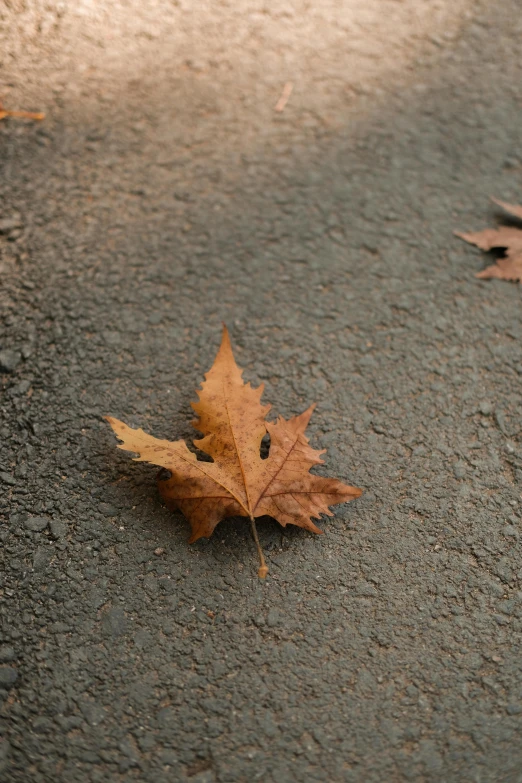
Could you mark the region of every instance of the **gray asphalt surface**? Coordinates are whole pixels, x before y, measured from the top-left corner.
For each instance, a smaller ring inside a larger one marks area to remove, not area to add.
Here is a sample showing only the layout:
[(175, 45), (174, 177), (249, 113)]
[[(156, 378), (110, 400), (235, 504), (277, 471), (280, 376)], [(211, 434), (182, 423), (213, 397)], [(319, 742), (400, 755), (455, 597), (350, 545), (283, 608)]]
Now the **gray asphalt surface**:
[[(0, 778), (8, 783), (335, 782), (522, 782), (522, 639), (521, 480), (522, 287), (473, 278), (491, 259), (453, 237), (452, 230), (475, 231), (498, 220), (487, 196), (522, 203), (522, 13), (518, 0), (326, 2), (313, 8), (302, 0), (265, 6), (260, 0), (212, 3), (80, 1), (72, 3), (11, 2), (0, 9), (2, 97), (6, 107), (46, 111), (44, 123), (5, 120), (0, 123), (1, 451), (3, 571), (0, 679), (3, 731)], [(163, 508), (155, 486), (156, 468), (131, 463), (101, 417), (108, 413), (162, 438), (192, 438), (190, 402), (218, 347), (222, 320), (228, 324), (238, 360), (250, 382), (263, 383), (274, 414), (292, 416), (316, 400), (311, 443), (328, 448), (323, 473), (365, 488), (364, 496), (323, 521), (320, 538), (264, 520), (257, 525), (271, 571), (265, 583), (258, 580), (255, 549), (246, 520), (222, 522), (211, 539), (187, 546), (187, 521)], [(294, 88), (284, 112), (273, 111), (286, 82)]]

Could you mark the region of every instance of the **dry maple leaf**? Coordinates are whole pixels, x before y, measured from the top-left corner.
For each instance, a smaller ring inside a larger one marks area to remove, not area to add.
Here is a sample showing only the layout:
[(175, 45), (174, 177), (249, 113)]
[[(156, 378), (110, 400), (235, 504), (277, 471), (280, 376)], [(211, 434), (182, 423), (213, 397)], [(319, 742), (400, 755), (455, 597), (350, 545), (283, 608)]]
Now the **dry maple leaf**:
[[(476, 246), (483, 250), (488, 251), (494, 248), (503, 248), (507, 251), (505, 257), (497, 259), (496, 263), (476, 274), (478, 278), (486, 279), (495, 278), (513, 281), (522, 281), (522, 230), (512, 226), (501, 226), (497, 229), (488, 229), (474, 233), (461, 233), (455, 232), (455, 235)], [(512, 216), (522, 221), (522, 207), (510, 204), (493, 198), (492, 201), (498, 205)]]
[[(136, 461), (144, 461), (166, 468), (171, 474), (170, 478), (158, 481), (159, 489), (169, 508), (179, 509), (190, 522), (192, 528), (191, 543), (202, 537), (210, 537), (217, 524), (226, 517), (240, 516), (249, 517), (261, 564), (258, 575), (263, 578), (268, 570), (260, 547), (254, 520), (263, 515), (273, 516), (282, 526), (293, 524), (316, 533), (321, 532), (311, 520), (323, 514), (332, 515), (328, 506), (358, 498), (362, 493), (361, 489), (343, 484), (336, 479), (320, 477), (309, 473), (311, 467), (322, 462), (320, 455), (325, 452), (312, 449), (304, 433), (315, 406), (287, 421), (280, 417), (274, 424), (264, 421), (271, 405), (261, 406), (263, 385), (256, 389), (242, 380), (242, 372), (235, 362), (228, 333), (225, 326), (220, 348), (212, 368), (205, 376), (201, 391), (197, 391), (199, 401), (191, 404), (199, 418), (192, 423), (205, 437), (193, 442), (196, 447), (212, 458), (213, 462), (199, 461), (183, 440), (172, 442), (156, 439), (140, 429), (133, 429), (117, 419), (105, 417), (122, 443), (119, 448), (139, 454)], [(268, 433), (270, 437), (269, 456), (264, 459), (260, 456), (261, 440)]]

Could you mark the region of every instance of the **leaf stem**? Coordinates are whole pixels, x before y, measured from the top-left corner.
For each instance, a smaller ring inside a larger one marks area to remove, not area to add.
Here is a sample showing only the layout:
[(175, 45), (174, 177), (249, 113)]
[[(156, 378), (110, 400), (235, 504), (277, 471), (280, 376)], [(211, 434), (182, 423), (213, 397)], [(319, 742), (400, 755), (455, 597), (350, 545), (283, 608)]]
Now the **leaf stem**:
[(258, 571), (258, 576), (262, 579), (266, 578), (267, 574), (269, 570), (264, 558), (264, 555), (260, 544), (256, 526), (254, 517), (252, 515), (250, 518), (253, 537), (256, 545), (260, 561), (260, 567)]

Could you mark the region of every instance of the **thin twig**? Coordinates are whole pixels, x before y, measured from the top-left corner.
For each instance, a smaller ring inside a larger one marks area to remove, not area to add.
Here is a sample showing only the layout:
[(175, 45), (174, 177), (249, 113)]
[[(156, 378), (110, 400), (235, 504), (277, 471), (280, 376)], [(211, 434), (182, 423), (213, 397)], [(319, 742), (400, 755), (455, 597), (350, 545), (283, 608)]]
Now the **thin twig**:
[(293, 90), (293, 82), (287, 82), (284, 86), (280, 97), (274, 108), (275, 111), (279, 112), (283, 111), (288, 101)]
[(260, 567), (258, 571), (258, 576), (262, 579), (266, 578), (267, 574), (269, 570), (265, 560), (263, 552), (261, 548), (259, 540), (256, 526), (254, 516), (250, 517), (250, 518), (253, 537), (256, 545), (260, 561)]
[(34, 112), (11, 110), (7, 110), (3, 109), (0, 104), (0, 121), (6, 117), (22, 118), (26, 119), (37, 120), (39, 121), (45, 119), (45, 114), (41, 112)]

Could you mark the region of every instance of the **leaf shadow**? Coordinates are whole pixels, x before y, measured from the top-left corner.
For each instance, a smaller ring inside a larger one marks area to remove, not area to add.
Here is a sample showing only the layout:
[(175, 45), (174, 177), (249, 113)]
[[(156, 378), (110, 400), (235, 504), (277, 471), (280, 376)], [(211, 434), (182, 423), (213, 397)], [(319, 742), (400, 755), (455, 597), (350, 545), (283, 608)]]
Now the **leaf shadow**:
[(522, 230), (522, 218), (516, 216), (516, 215), (506, 212), (506, 210), (499, 206), (495, 204), (494, 207), (494, 213), (501, 227), (504, 226), (513, 228), (517, 228)]

